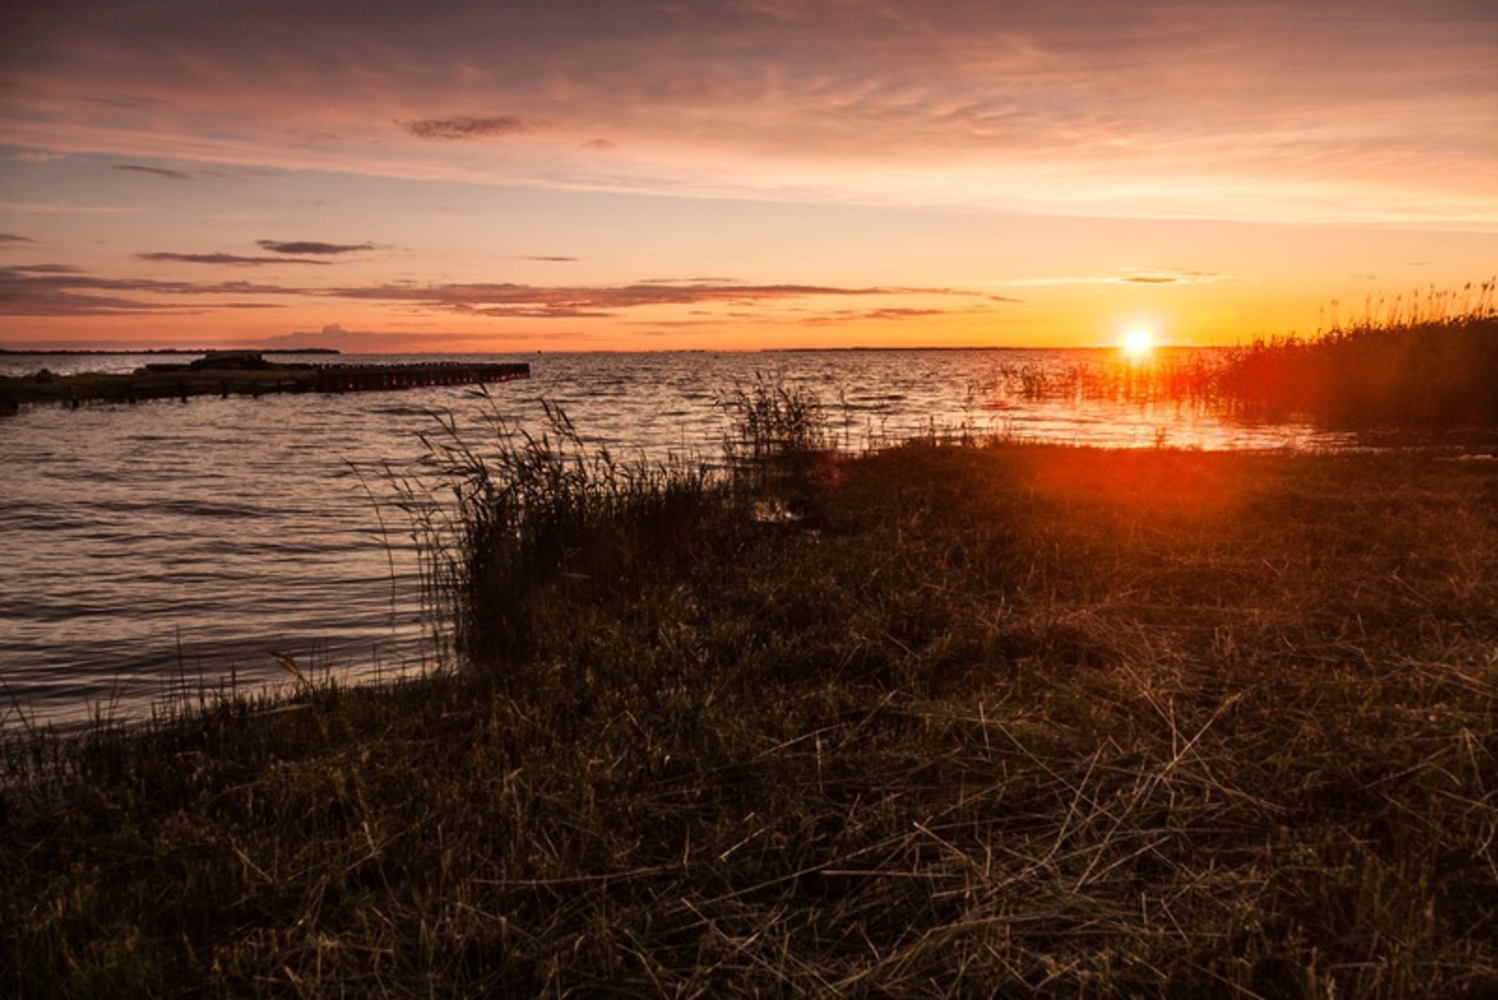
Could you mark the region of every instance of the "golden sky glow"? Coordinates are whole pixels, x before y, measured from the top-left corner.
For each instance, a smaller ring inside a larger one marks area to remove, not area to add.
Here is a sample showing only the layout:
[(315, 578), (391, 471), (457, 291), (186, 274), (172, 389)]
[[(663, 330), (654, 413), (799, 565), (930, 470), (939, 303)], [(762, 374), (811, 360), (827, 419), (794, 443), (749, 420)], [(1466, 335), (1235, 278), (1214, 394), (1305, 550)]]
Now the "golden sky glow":
[(356, 351), (1115, 344), (1137, 327), (1166, 344), (1230, 343), (1324, 325), (1333, 300), (1346, 318), (1418, 290), (1456, 290), (1498, 272), (1498, 6), (1486, 0), (1203, 4), (960, 0), (669, 2), (443, 2), (252, 0), (17, 0), (0, 13), (0, 346), (329, 346)]

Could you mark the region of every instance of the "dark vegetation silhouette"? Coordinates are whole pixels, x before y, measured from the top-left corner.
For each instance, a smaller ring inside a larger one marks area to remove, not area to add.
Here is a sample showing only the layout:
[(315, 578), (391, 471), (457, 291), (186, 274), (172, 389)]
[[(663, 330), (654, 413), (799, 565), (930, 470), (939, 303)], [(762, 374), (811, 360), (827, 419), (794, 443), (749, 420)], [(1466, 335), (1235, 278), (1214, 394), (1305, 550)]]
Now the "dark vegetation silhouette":
[(998, 379), (1003, 390), (1027, 401), (1107, 400), (1125, 403), (1166, 403), (1252, 421), (1307, 421), (1330, 429), (1373, 432), (1490, 429), (1498, 427), (1498, 281), (1490, 281), (1452, 293), (1435, 291), (1366, 304), (1362, 319), (1344, 325), (1333, 315), (1330, 328), (1307, 338), (1292, 335), (1255, 340), (1250, 345), (1212, 352), (1163, 350), (1147, 364), (1108, 356), (1064, 367), (1021, 365), (1001, 366)]
[(1455, 298), (1432, 291), (1424, 299), (1396, 300), (1385, 308), (1370, 303), (1362, 320), (1344, 327), (1335, 322), (1328, 332), (1306, 340), (1291, 337), (1262, 341), (1233, 353), (1221, 376), (1221, 393), (1236, 414), (1257, 418), (1307, 417), (1338, 428), (1498, 428), (1498, 308), (1494, 302), (1495, 283), (1490, 281), (1473, 290), (1469, 285), (1457, 312), (1451, 313)]

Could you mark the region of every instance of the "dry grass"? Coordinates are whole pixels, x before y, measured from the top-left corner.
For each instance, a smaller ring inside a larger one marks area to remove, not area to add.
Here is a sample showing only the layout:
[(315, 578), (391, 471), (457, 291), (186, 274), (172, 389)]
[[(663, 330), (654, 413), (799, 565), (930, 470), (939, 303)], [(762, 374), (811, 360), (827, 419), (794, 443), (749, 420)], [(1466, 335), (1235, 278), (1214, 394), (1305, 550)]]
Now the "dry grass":
[[(4, 972), (14, 992), (88, 996), (147, 992), (723, 995), (1490, 996), (1498, 980), (1498, 467), (1425, 455), (1333, 456), (911, 446), (799, 467), (800, 519), (763, 518), (727, 493), (675, 508), (664, 536), (601, 526), (664, 523), (617, 511), (575, 535), (529, 605), (524, 645), (473, 638), (471, 670), (383, 691), (315, 689), (282, 706), (235, 704), (140, 734), (99, 733), (72, 746), (38, 738), (9, 751), (10, 782), (0, 848)], [(479, 588), (464, 597), (473, 630), (506, 619)]]

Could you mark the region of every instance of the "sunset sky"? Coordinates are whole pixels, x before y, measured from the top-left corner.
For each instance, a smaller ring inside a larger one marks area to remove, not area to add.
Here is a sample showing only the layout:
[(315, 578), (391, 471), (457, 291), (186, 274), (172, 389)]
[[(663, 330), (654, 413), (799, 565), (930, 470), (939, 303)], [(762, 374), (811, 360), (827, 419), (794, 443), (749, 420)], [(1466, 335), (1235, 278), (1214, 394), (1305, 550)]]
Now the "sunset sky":
[(1363, 315), (1367, 303), (1483, 282), (1498, 272), (1498, 3), (1488, 0), (1192, 3), (963, 0), (397, 2), (393, 0), (11, 0), (0, 14), (0, 346), (324, 346), (350, 350), (540, 350), (1111, 344), (1139, 325), (1176, 344), (1231, 343), (1292, 332)]

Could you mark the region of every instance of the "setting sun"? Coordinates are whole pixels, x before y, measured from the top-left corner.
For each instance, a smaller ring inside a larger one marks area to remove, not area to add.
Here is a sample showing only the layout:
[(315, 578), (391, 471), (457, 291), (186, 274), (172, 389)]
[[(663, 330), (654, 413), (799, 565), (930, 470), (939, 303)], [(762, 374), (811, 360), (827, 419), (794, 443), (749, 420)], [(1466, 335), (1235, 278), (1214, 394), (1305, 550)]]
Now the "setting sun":
[(1122, 350), (1125, 355), (1133, 359), (1143, 359), (1151, 354), (1155, 345), (1154, 339), (1150, 331), (1140, 328), (1136, 328), (1125, 335), (1122, 344)]

